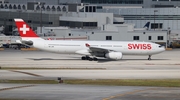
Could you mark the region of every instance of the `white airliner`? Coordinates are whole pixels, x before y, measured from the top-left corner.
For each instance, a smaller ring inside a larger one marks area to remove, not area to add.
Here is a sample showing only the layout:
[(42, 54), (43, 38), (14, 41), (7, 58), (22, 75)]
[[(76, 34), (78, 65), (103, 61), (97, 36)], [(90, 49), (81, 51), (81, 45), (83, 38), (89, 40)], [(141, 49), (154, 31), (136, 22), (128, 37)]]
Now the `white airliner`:
[(123, 55), (145, 55), (149, 56), (147, 60), (151, 60), (151, 55), (157, 54), (162, 52), (166, 49), (162, 46), (158, 44), (150, 42), (134, 42), (128, 41), (130, 42), (122, 41), (86, 41), (58, 40), (45, 40), (37, 36), (35, 32), (21, 19), (14, 19), (22, 40), (19, 40), (20, 43), (28, 45), (41, 50), (58, 53), (67, 54), (76, 54), (83, 55), (81, 59), (84, 60), (88, 60), (92, 61), (92, 60), (96, 61), (99, 60), (95, 57), (103, 57), (109, 59), (118, 60), (122, 59)]

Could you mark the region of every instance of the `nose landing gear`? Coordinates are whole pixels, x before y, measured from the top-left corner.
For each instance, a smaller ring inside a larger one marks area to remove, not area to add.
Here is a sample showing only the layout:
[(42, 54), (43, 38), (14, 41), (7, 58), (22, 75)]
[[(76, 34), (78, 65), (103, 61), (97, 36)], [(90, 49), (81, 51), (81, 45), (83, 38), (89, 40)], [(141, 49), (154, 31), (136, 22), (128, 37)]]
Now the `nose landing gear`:
[(151, 55), (149, 55), (148, 60), (151, 60)]

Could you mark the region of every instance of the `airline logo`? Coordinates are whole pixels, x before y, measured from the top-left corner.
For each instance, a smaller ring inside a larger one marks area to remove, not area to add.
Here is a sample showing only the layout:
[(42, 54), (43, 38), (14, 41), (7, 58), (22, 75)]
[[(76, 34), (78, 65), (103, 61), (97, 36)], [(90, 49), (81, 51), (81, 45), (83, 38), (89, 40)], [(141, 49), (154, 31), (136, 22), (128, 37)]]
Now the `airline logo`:
[(27, 31), (29, 31), (29, 28), (26, 27), (26, 24), (23, 24), (23, 27), (19, 28), (21, 29), (19, 30), (23, 32), (23, 34), (26, 34)]
[(24, 37), (32, 37), (35, 38), (33, 37), (37, 38), (38, 37), (34, 31), (26, 24), (27, 23), (23, 21), (25, 20), (19, 19), (14, 19), (17, 27), (18, 28), (18, 32), (19, 32), (21, 37), (23, 38)]
[(136, 44), (132, 43), (134, 44), (130, 43), (128, 45), (128, 49), (130, 50), (134, 49), (137, 50), (151, 50), (152, 48), (151, 44), (141, 43), (143, 44)]

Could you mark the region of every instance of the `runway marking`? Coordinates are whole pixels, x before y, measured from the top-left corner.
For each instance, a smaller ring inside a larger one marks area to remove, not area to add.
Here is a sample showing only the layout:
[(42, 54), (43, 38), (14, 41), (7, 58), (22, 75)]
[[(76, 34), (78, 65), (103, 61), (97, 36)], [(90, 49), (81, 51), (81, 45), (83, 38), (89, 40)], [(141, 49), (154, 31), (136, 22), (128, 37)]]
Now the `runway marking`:
[(15, 89), (28, 87), (32, 87), (36, 85), (26, 85), (24, 86), (19, 86), (15, 87), (5, 88), (0, 89), (0, 93), (2, 91)]
[(31, 73), (19, 71), (11, 70), (10, 71), (14, 72), (21, 73), (29, 75), (39, 77), (43, 77), (40, 75)]
[[(62, 66), (77, 66), (82, 65), (80, 66), (84, 65), (89, 66), (95, 65), (98, 66), (102, 66), (117, 65), (115, 66), (122, 65), (145, 65), (149, 66), (154, 65), (162, 65), (160, 66), (167, 65), (175, 65), (179, 66), (180, 64), (180, 63), (166, 63), (162, 64), (154, 63), (140, 63), (142, 64), (129, 62), (127, 63), (77, 63), (79, 64), (75, 63), (73, 63), (69, 64), (71, 63), (65, 64), (36, 64), (38, 63), (34, 64), (27, 63), (25, 64), (19, 64), (21, 63), (17, 64), (10, 64), (8, 63), (10, 62), (6, 62), (9, 64), (6, 64), (3, 62), (2, 63), (0, 62), (1, 63), (0, 66), (5, 66), (12, 67), (17, 66), (15, 67), (24, 66), (59, 66), (57, 67)], [(34, 63), (33, 61), (32, 63)]]
[(151, 90), (154, 90), (158, 88), (148, 88), (150, 89), (137, 90), (129, 92), (127, 92), (125, 93), (112, 96), (102, 99), (103, 100), (110, 100), (115, 98), (124, 96), (134, 94), (140, 92)]
[(154, 65), (156, 64), (150, 63), (145, 63), (145, 65)]
[(45, 67), (2, 67), (0, 66), (1, 69), (4, 70), (106, 70), (106, 68), (80, 68), (66, 67), (55, 67), (51, 68)]

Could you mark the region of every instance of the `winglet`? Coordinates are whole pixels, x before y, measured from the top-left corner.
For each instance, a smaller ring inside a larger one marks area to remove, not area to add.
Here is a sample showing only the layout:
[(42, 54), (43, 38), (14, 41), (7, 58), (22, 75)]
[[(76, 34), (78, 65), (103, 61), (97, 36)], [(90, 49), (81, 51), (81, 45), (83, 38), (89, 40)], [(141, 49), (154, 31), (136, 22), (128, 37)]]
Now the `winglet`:
[(25, 23), (23, 19), (15, 18), (14, 20), (18, 29), (19, 35), (20, 33), (21, 38), (26, 37), (31, 37), (35, 38), (36, 37), (37, 38), (38, 37), (36, 33), (26, 24), (26, 21)]

